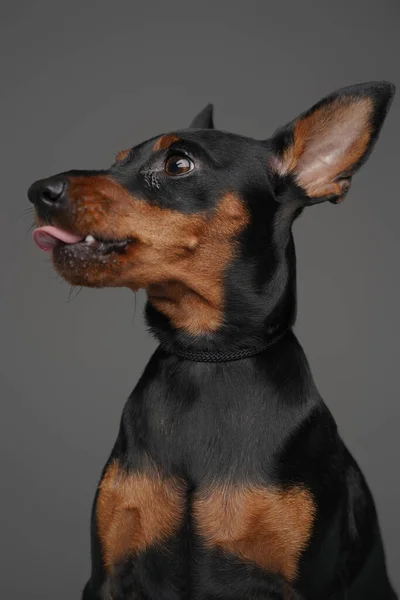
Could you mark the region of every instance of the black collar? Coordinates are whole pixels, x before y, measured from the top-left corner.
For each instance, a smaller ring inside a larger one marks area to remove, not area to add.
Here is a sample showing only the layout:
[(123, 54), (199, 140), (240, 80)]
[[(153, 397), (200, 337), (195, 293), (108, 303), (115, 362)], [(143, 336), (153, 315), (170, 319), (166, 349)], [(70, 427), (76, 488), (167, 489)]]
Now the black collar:
[(279, 340), (286, 334), (287, 330), (285, 330), (281, 333), (262, 345), (248, 348), (222, 352), (194, 351), (182, 348), (166, 348), (161, 345), (160, 346), (165, 352), (175, 355), (186, 360), (197, 362), (226, 362), (238, 360), (246, 358), (260, 354)]

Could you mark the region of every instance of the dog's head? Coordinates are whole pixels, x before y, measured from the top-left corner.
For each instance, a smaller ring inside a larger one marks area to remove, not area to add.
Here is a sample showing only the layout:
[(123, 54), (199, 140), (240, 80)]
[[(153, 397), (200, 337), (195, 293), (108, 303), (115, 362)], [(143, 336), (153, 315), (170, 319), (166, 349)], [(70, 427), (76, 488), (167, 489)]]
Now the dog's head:
[(118, 154), (110, 169), (98, 171), (69, 171), (34, 183), (27, 193), (35, 206), (38, 226), (34, 233), (36, 244), (51, 253), (55, 269), (70, 283), (90, 287), (125, 286), (134, 290), (145, 288), (153, 306), (170, 320), (173, 326), (193, 335), (216, 331), (223, 326), (227, 312), (256, 310), (256, 303), (276, 313), (282, 296), (292, 294), (289, 283), (290, 271), (291, 223), (305, 206), (325, 201), (340, 203), (347, 193), (353, 176), (369, 155), (378, 136), (394, 92), (394, 86), (383, 81), (344, 88), (325, 98), (266, 140), (260, 141), (214, 129), (211, 104), (199, 114), (188, 128), (159, 136)]

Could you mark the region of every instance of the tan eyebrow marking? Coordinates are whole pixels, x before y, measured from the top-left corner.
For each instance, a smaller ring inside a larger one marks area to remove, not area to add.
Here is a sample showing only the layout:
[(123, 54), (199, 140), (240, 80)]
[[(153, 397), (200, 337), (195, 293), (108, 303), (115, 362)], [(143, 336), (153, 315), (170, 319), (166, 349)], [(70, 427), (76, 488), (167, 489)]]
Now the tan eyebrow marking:
[(119, 152), (116, 156), (116, 162), (119, 162), (125, 159), (129, 154), (131, 150), (130, 149), (126, 149)]
[(165, 150), (169, 148), (173, 143), (179, 141), (180, 138), (174, 135), (166, 135), (159, 137), (153, 148), (153, 151)]

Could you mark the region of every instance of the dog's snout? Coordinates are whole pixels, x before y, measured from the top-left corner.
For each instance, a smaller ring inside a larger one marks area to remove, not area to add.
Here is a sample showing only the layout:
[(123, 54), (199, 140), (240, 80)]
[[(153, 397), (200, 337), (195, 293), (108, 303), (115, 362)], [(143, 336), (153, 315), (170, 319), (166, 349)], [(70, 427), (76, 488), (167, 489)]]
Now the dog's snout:
[(39, 180), (33, 183), (28, 190), (28, 198), (35, 206), (44, 205), (48, 208), (60, 208), (66, 198), (64, 193), (66, 185), (64, 180), (59, 178), (48, 178)]

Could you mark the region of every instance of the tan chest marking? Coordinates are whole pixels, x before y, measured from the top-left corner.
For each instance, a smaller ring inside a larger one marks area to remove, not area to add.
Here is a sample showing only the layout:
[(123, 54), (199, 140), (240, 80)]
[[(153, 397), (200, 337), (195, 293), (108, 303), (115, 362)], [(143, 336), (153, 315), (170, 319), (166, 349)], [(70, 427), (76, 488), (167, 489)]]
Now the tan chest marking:
[(97, 504), (97, 523), (104, 564), (109, 570), (126, 556), (143, 550), (156, 542), (161, 542), (178, 531), (182, 523), (184, 515), (186, 499), (186, 491), (183, 483), (177, 479), (171, 478), (163, 478), (156, 471), (145, 474), (141, 473), (125, 473), (117, 462), (113, 462), (108, 468), (101, 482)]
[(253, 562), (272, 573), (280, 574), (289, 581), (293, 581), (297, 575), (299, 559), (311, 535), (316, 511), (311, 493), (304, 488), (296, 487), (286, 491), (257, 487), (233, 485), (226, 485), (211, 488), (200, 493), (194, 503), (194, 515), (197, 528), (207, 546), (213, 546), (228, 551)]

